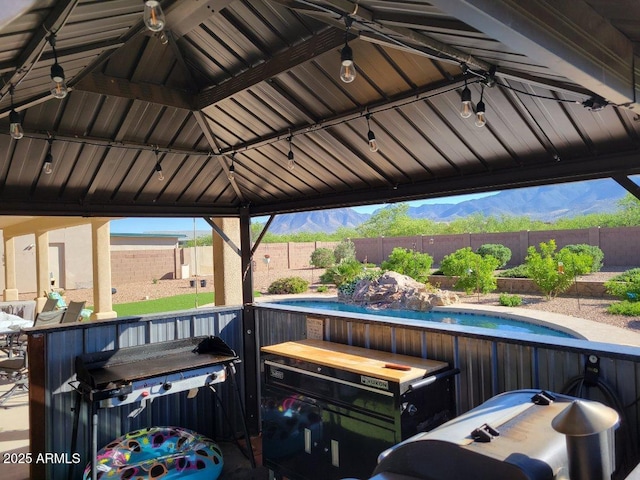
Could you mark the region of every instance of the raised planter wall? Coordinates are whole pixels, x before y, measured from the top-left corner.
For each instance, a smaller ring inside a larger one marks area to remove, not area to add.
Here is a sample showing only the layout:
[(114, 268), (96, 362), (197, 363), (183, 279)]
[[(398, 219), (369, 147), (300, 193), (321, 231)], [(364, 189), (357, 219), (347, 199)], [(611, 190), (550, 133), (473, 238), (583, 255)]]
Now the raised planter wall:
[[(528, 294), (539, 294), (540, 291), (531, 279), (515, 278), (497, 278), (497, 292), (501, 293)], [(606, 292), (603, 282), (585, 281), (577, 281), (564, 295), (575, 295), (589, 297), (610, 297)], [(442, 275), (431, 275), (429, 278), (429, 284), (443, 289), (452, 290), (454, 285), (457, 281), (457, 277), (449, 277)]]

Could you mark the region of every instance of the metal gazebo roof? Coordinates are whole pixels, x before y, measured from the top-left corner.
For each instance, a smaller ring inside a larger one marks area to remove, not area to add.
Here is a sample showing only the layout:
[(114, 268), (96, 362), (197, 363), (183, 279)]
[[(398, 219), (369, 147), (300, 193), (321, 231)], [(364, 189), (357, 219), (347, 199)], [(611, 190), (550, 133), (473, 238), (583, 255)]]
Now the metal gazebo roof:
[[(242, 207), (257, 215), (426, 198), (611, 176), (631, 191), (638, 191), (628, 175), (640, 173), (640, 148), (635, 51), (640, 30), (640, 5), (625, 0), (528, 0), (349, 1), (345, 0), (163, 0), (167, 26), (160, 34), (147, 30), (142, 21), (143, 2), (124, 0), (27, 1), (23, 12), (5, 11), (0, 30), (0, 153), (0, 215), (153, 216), (236, 216)], [(488, 124), (480, 128), (460, 114), (461, 92), (467, 83), (476, 110), (482, 94)], [(50, 95), (50, 70), (56, 60), (63, 67), (70, 93), (61, 100)], [(352, 83), (342, 83), (338, 74), (345, 40), (352, 49), (358, 76)], [(25, 135), (20, 141), (9, 137), (9, 114), (13, 106), (20, 113)], [(380, 150), (371, 153), (367, 141), (369, 128), (375, 135)], [(47, 176), (42, 167), (50, 147), (54, 170)], [(165, 179), (158, 181), (157, 163)]]

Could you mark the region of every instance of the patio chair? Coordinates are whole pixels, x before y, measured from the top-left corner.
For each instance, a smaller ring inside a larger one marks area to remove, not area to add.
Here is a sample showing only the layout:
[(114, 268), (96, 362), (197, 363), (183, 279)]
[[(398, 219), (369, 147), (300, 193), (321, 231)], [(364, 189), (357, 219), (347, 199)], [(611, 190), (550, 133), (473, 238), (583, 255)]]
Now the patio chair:
[(83, 310), (86, 302), (85, 301), (79, 302), (70, 301), (63, 315), (61, 323), (70, 323), (77, 322), (80, 316), (81, 311)]
[(13, 358), (0, 361), (0, 378), (9, 380), (13, 382), (13, 386), (6, 392), (0, 396), (0, 406), (2, 406), (13, 396), (22, 392), (28, 392), (27, 356), (26, 350), (22, 350), (21, 355)]
[(47, 298), (47, 299), (41, 311), (42, 312), (47, 312), (55, 310), (58, 302), (58, 300), (54, 298)]
[(61, 323), (63, 317), (65, 313), (65, 310), (62, 309), (58, 310), (54, 310), (46, 312), (41, 312), (37, 315), (33, 326), (43, 326), (57, 324)]

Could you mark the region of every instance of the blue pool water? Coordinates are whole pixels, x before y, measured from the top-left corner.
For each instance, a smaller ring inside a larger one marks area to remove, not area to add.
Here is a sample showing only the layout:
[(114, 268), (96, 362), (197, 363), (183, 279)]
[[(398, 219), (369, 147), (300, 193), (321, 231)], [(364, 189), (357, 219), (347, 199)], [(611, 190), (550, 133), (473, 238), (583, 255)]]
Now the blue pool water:
[(462, 312), (426, 312), (403, 310), (380, 310), (367, 308), (356, 305), (330, 301), (298, 300), (284, 300), (275, 302), (280, 305), (355, 313), (412, 319), (457, 325), (477, 327), (508, 332), (528, 333), (567, 338), (575, 338), (574, 336), (558, 330), (521, 321), (487, 315)]

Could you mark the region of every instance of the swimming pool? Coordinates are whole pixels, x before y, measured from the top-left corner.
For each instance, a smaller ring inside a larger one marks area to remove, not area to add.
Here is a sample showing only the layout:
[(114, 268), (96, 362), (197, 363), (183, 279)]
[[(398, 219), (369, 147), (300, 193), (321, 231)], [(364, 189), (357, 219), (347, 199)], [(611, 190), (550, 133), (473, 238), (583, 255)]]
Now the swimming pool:
[(452, 312), (434, 311), (426, 312), (418, 311), (385, 309), (381, 310), (368, 308), (357, 305), (334, 301), (310, 300), (279, 300), (274, 304), (303, 308), (316, 309), (365, 314), (427, 321), (448, 324), (483, 328), (505, 332), (527, 333), (567, 338), (577, 338), (574, 335), (548, 327), (504, 317), (473, 313), (450, 311)]

